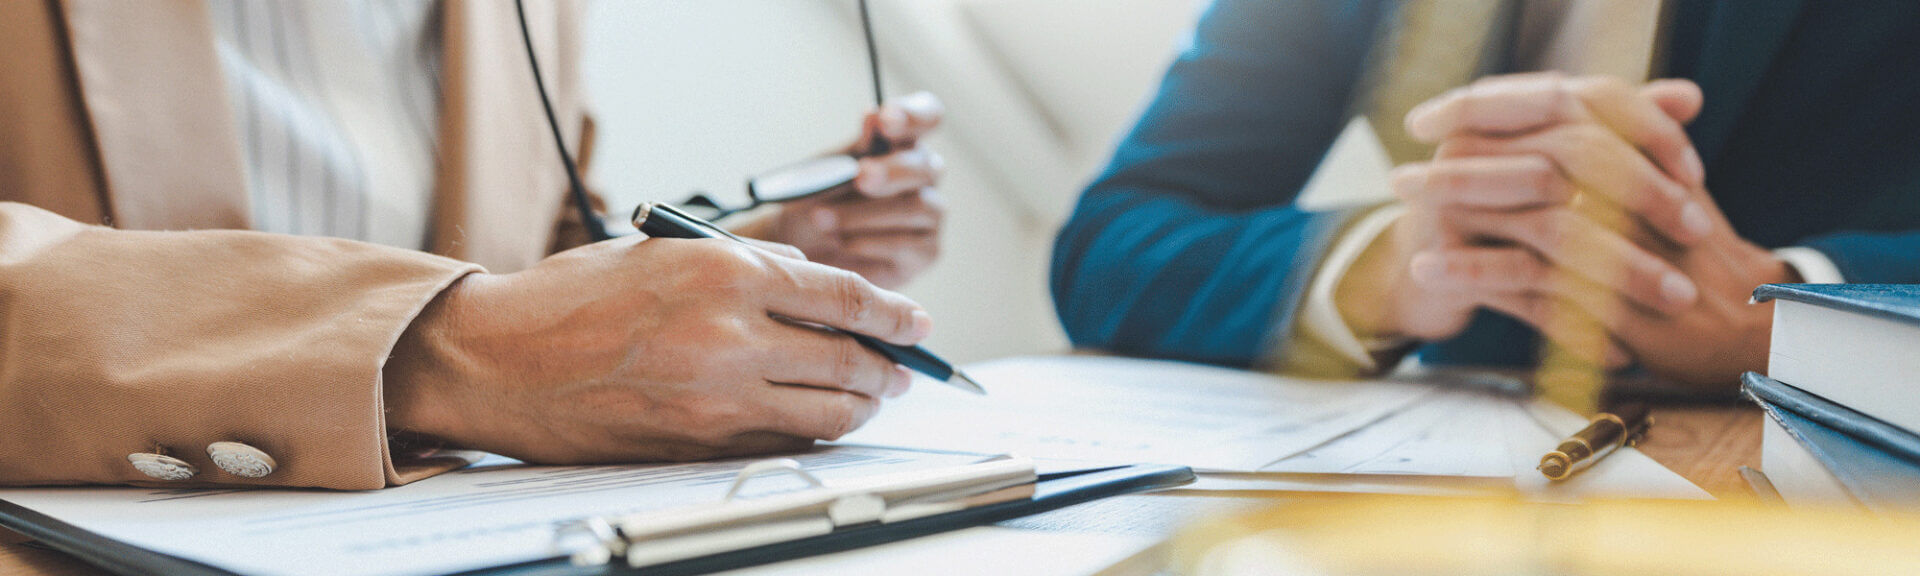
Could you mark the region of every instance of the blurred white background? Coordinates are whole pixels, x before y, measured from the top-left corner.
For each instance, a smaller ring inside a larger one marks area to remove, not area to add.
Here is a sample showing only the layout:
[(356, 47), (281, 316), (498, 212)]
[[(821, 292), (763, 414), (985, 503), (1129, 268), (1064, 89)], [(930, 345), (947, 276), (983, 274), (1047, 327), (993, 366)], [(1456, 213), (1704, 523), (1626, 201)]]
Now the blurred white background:
[[(930, 272), (904, 290), (933, 312), (938, 329), (928, 345), (957, 361), (968, 362), (1015, 354), (1065, 351), (1068, 347), (1053, 312), (1046, 278), (1053, 236), (1085, 182), (1100, 169), (1189, 34), (1205, 0), (870, 0), (890, 96), (927, 89), (948, 104), (947, 122), (930, 144), (948, 159), (942, 191), (950, 205), (943, 259)], [(872, 98), (854, 0), (598, 0), (589, 4), (585, 72), (601, 135), (592, 176), (619, 213), (644, 200), (681, 201), (694, 189), (742, 199), (744, 176), (850, 143)], [(1320, 175), (1342, 191), (1370, 187), (1353, 181), (1376, 171), (1368, 169)]]

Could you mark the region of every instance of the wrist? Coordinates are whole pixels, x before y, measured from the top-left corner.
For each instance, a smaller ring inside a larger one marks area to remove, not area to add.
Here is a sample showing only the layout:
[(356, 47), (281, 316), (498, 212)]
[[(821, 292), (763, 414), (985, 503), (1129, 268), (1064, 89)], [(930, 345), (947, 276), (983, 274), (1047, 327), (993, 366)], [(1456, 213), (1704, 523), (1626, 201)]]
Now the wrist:
[(1744, 279), (1756, 285), (1744, 288), (1750, 291), (1762, 284), (1800, 283), (1809, 281), (1801, 272), (1794, 261), (1777, 251), (1771, 250), (1747, 243), (1742, 252), (1748, 255), (1747, 259), (1749, 271)]
[(1401, 299), (1398, 293), (1404, 283), (1407, 258), (1396, 248), (1398, 244), (1392, 237), (1399, 226), (1397, 222), (1384, 233), (1375, 238), (1335, 286), (1334, 303), (1343, 321), (1362, 341), (1399, 338), (1404, 332), (1397, 321), (1396, 305)]
[(1775, 271), (1772, 277), (1777, 280), (1769, 283), (1778, 283), (1782, 284), (1791, 283), (1802, 283), (1806, 281), (1805, 277), (1800, 273), (1799, 269), (1783, 258), (1775, 256), (1772, 262)]
[(457, 382), (474, 382), (462, 369), (470, 365), (454, 338), (461, 313), (475, 284), (484, 283), (486, 274), (473, 274), (455, 282), (433, 299), (412, 322), (396, 343), (383, 371), (383, 398), (388, 432), (392, 436), (423, 436), (455, 444), (465, 436), (459, 429), (464, 420), (452, 390)]

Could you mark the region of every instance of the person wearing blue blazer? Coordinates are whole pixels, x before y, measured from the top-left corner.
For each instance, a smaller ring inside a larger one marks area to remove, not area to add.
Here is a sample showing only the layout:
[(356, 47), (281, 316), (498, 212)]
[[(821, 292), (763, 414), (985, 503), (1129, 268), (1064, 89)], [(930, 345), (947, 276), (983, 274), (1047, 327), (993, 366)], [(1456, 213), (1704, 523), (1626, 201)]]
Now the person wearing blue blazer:
[[(1528, 366), (1567, 360), (1613, 369), (1636, 366), (1675, 383), (1730, 390), (1741, 371), (1764, 370), (1772, 313), (1746, 301), (1755, 286), (1776, 282), (1920, 283), (1920, 4), (1894, 0), (1818, 3), (1800, 0), (1577, 3), (1518, 0), (1439, 6), (1424, 1), (1216, 0), (1106, 169), (1089, 185), (1057, 239), (1050, 282), (1060, 318), (1075, 345), (1123, 354), (1336, 376), (1360, 376), (1384, 371), (1411, 353), (1429, 365)], [(1328, 210), (1303, 209), (1297, 196), (1342, 130), (1354, 116), (1366, 117), (1395, 161), (1393, 203)], [(1582, 66), (1582, 41), (1588, 56), (1639, 54), (1640, 71)], [(1637, 18), (1647, 24), (1644, 37), (1620, 32)], [(1450, 83), (1443, 63), (1470, 61)], [(1460, 57), (1418, 59), (1436, 46)], [(1593, 13), (1615, 4), (1639, 15)]]

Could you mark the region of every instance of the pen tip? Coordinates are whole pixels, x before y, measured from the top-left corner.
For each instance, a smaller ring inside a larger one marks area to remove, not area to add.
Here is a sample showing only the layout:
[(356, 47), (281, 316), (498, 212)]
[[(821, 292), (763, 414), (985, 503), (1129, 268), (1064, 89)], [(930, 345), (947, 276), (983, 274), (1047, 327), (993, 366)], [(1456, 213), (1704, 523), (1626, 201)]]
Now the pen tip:
[(986, 390), (975, 381), (960, 370), (956, 369), (946, 383), (977, 395), (983, 396), (987, 394)]

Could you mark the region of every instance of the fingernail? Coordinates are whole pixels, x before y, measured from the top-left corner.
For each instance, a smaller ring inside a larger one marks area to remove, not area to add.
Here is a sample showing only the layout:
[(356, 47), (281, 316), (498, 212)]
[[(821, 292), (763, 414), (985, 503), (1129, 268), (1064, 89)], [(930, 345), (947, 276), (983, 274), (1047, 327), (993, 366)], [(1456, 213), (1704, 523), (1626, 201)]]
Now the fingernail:
[(906, 368), (896, 365), (893, 369), (895, 373), (893, 378), (884, 394), (885, 398), (896, 398), (902, 396), (910, 390), (913, 377), (911, 372)]
[(923, 310), (914, 310), (911, 316), (911, 331), (912, 339), (916, 341), (924, 339), (930, 335), (933, 329), (933, 321), (929, 313)]
[(905, 112), (897, 108), (888, 108), (881, 115), (883, 135), (892, 138), (898, 137), (904, 133), (908, 119)]
[(1670, 181), (1664, 181), (1655, 186), (1661, 194), (1672, 200), (1679, 201), (1685, 201), (1688, 197), (1688, 188), (1678, 183)]
[(1432, 127), (1432, 123), (1429, 118), (1434, 107), (1431, 100), (1419, 104), (1410, 110), (1403, 119), (1402, 128), (1409, 136), (1419, 142), (1430, 143), (1438, 139), (1439, 135), (1429, 133), (1438, 131)]
[(830, 230), (835, 228), (837, 224), (837, 216), (832, 210), (825, 208), (817, 208), (813, 211), (811, 216), (817, 229)]
[(1699, 203), (1689, 203), (1681, 210), (1681, 223), (1686, 232), (1694, 239), (1705, 238), (1712, 230), (1713, 224), (1705, 209)]
[(1436, 284), (1444, 280), (1445, 272), (1445, 267), (1438, 257), (1427, 254), (1423, 254), (1414, 256), (1409, 265), (1409, 277), (1419, 284)]
[(865, 158), (861, 160), (855, 187), (861, 193), (871, 195), (877, 193), (884, 185), (888, 176), (888, 167), (886, 163), (877, 158)]
[(1440, 112), (1447, 111), (1451, 113), (1451, 109), (1444, 108), (1441, 103), (1459, 93), (1463, 89), (1455, 88), (1435, 97), (1422, 102), (1411, 109), (1402, 119), (1403, 129), (1416, 140), (1427, 143), (1436, 142), (1445, 136), (1442, 128), (1452, 123), (1452, 119), (1440, 117)]
[(939, 100), (933, 93), (926, 91), (919, 91), (907, 95), (899, 99), (896, 105), (905, 108), (925, 108), (939, 105)]
[(1680, 177), (1695, 186), (1702, 185), (1704, 181), (1704, 167), (1703, 162), (1696, 149), (1690, 146), (1683, 151), (1682, 169), (1684, 173)]
[(1667, 273), (1661, 281), (1661, 291), (1664, 298), (1670, 303), (1677, 305), (1691, 305), (1698, 296), (1697, 289), (1693, 283), (1683, 275), (1678, 273)]

